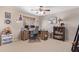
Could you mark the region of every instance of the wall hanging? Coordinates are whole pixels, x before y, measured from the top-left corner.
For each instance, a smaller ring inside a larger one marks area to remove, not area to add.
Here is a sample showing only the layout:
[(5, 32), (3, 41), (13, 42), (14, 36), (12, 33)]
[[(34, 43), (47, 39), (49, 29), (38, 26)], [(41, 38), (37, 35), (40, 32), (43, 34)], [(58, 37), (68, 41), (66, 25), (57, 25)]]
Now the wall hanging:
[(53, 20), (53, 24), (57, 24), (57, 17), (54, 17)]
[(19, 20), (20, 21), (22, 21), (22, 15), (20, 13)]
[(5, 12), (5, 22), (6, 24), (10, 24), (11, 22), (11, 13), (9, 12)]

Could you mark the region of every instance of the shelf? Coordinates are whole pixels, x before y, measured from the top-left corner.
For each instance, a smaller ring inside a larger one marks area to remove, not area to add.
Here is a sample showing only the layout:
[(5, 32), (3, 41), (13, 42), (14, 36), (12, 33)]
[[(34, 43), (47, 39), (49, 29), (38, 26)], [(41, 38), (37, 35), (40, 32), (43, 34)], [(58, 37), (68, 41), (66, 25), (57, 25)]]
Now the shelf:
[(64, 36), (62, 35), (64, 34), (59, 34), (55, 33), (54, 35)]
[(53, 38), (55, 39), (64, 41), (65, 39), (65, 27), (54, 27), (53, 30), (54, 28), (53, 33)]

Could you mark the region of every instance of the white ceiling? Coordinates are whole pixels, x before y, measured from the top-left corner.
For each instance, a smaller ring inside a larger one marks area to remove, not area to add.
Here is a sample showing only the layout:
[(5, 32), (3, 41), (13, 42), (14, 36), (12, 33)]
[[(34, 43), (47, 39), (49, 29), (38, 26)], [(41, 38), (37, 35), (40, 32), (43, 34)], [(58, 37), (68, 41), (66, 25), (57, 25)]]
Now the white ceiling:
[[(78, 6), (43, 6), (51, 10), (50, 13), (51, 14), (57, 13), (69, 10), (77, 8), (79, 8)], [(38, 9), (40, 7), (38, 6), (19, 6), (19, 7), (22, 11), (27, 12), (34, 15), (40, 16), (42, 15), (36, 14), (36, 12), (30, 10), (33, 9)], [(48, 13), (48, 15), (49, 15), (49, 14)]]

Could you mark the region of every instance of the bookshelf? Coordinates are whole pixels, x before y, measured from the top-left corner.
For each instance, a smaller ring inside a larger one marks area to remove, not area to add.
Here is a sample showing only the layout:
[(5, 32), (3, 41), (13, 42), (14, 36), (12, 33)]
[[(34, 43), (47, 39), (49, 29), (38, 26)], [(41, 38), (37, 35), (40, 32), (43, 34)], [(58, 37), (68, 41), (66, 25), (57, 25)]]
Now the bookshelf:
[(53, 33), (53, 38), (59, 40), (65, 41), (65, 27), (60, 27), (62, 26), (57, 27), (59, 26), (54, 26), (53, 30), (54, 28)]

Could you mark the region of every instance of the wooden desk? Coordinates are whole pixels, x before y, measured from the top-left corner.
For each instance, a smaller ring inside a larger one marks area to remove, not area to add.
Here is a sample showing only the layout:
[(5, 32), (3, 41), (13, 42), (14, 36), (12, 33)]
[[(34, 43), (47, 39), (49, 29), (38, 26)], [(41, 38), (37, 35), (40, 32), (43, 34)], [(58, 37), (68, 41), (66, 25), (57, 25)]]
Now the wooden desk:
[[(43, 40), (47, 40), (48, 38), (48, 31), (39, 31), (38, 35), (37, 36), (38, 40), (39, 38)], [(21, 40), (25, 40), (30, 39), (30, 34), (31, 36), (30, 31), (24, 31), (26, 30), (22, 31), (21, 32)]]
[(48, 31), (40, 31), (40, 38), (43, 40), (47, 40), (48, 38)]
[(29, 39), (29, 31), (23, 30), (25, 31), (21, 31), (21, 40), (25, 40)]

